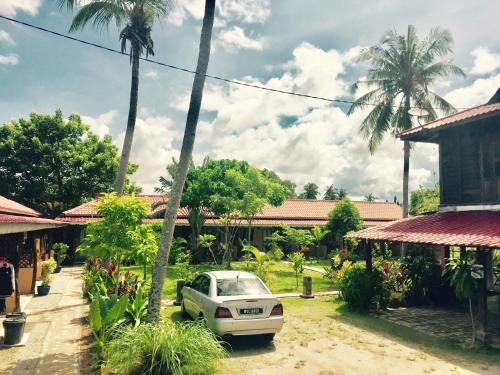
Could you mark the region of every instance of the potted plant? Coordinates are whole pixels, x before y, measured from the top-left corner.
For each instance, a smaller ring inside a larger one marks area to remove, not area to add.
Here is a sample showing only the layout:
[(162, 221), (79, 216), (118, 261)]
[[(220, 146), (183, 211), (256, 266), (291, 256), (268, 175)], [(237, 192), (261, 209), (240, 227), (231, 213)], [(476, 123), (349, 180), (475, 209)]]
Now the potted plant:
[(37, 293), (40, 297), (48, 294), (50, 290), (50, 284), (54, 278), (51, 274), (57, 266), (56, 262), (53, 258), (49, 258), (41, 263), (42, 271), (42, 281), (41, 285), (37, 286)]
[(53, 249), (55, 256), (56, 261), (57, 259), (57, 265), (54, 271), (54, 273), (59, 273), (61, 270), (61, 264), (63, 263), (67, 256), (67, 251), (69, 247), (67, 244), (61, 243), (56, 243), (53, 245)]

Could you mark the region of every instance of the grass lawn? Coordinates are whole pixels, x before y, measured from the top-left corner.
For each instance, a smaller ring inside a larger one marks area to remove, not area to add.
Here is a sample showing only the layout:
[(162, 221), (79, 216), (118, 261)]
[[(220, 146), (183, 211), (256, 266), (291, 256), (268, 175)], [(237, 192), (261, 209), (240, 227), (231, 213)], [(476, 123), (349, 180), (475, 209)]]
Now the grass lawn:
[[(330, 280), (326, 279), (319, 273), (305, 270), (303, 274), (299, 274), (299, 288), (296, 287), (296, 282), (295, 273), (290, 264), (283, 262), (275, 262), (270, 267), (270, 280), (266, 283), (273, 293), (281, 293), (302, 292), (302, 276), (312, 276), (313, 291), (327, 291), (336, 289)], [(176, 282), (179, 277), (179, 270), (177, 265), (169, 265), (166, 276), (164, 285), (163, 296), (167, 298), (175, 298), (176, 290)], [(218, 269), (214, 264), (203, 263), (193, 266), (196, 272), (201, 272)], [(130, 271), (142, 277), (143, 273), (141, 266), (124, 267), (124, 271)], [(246, 270), (246, 262), (231, 262), (232, 268), (236, 270)], [(151, 272), (149, 272), (148, 278), (151, 278)]]

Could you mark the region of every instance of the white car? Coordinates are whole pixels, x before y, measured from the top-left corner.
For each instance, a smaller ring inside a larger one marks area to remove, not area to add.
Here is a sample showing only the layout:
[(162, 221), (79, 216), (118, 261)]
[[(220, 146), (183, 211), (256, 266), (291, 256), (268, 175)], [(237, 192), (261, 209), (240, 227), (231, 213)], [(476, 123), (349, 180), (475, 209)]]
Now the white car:
[(275, 298), (260, 278), (250, 273), (241, 271), (214, 271), (202, 273), (184, 287), (181, 292), (182, 296), (182, 312), (184, 316), (189, 316), (194, 319), (204, 319), (208, 327), (219, 336), (264, 335), (268, 340), (272, 340), (277, 332), (281, 330), (283, 323), (283, 307), (279, 300)]

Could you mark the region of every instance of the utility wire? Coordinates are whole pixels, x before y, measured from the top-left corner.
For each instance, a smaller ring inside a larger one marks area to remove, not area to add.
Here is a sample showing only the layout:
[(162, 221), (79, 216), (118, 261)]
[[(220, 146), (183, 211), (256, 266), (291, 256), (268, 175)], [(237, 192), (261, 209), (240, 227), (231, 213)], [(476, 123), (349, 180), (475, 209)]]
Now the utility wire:
[[(267, 91), (294, 96), (312, 99), (334, 103), (349, 104), (353, 104), (356, 102), (352, 101), (339, 99), (334, 99), (323, 97), (276, 89), (234, 80), (214, 75), (204, 74), (205, 77), (228, 83), (252, 88)], [(60, 37), (108, 51), (125, 56), (129, 56), (131, 54), (108, 47), (64, 34), (48, 29), (25, 22), (14, 19), (6, 16), (0, 15), (0, 18), (6, 20), (31, 28)], [(200, 73), (190, 69), (181, 67), (166, 63), (141, 57), (139, 59), (149, 63), (192, 74), (199, 75)], [(374, 106), (379, 105), (374, 103), (366, 103), (362, 106)], [(412, 109), (423, 109), (419, 107), (409, 107)], [(458, 109), (468, 109), (466, 108), (455, 108)], [(398, 108), (398, 106), (394, 106), (393, 107)]]

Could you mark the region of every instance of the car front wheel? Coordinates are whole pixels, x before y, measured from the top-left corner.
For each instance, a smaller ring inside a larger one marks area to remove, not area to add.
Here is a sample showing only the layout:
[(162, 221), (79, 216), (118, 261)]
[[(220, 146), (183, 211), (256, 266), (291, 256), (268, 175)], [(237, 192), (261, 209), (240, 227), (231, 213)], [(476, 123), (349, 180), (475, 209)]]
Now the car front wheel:
[(184, 302), (182, 302), (181, 309), (181, 314), (183, 318), (187, 318), (186, 319), (190, 317), (185, 308)]

